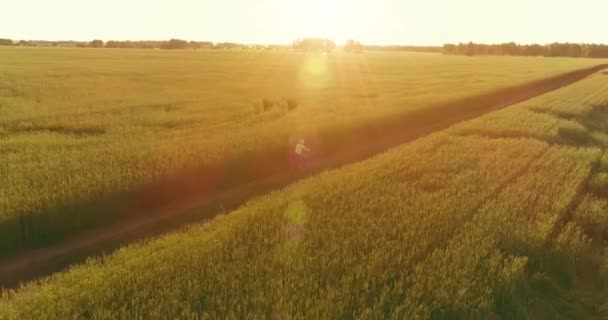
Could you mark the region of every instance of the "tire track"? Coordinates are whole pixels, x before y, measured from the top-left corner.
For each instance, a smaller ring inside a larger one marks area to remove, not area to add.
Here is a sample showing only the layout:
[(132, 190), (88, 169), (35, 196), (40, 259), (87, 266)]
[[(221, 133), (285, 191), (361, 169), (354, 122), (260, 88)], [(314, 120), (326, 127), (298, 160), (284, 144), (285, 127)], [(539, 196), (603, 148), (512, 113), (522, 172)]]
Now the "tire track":
[[(480, 201), (471, 211), (466, 214), (464, 219), (459, 219), (460, 221), (458, 227), (453, 228), (451, 232), (443, 239), (443, 244), (440, 244), (432, 248), (423, 255), (416, 258), (416, 263), (422, 262), (425, 258), (435, 250), (443, 247), (443, 245), (449, 243), (450, 239), (454, 238), (460, 230), (467, 222), (472, 220), (475, 216), (479, 214), (483, 208), (496, 198), (519, 179), (528, 173), (535, 164), (543, 162), (543, 158), (551, 151), (554, 145), (548, 141), (540, 140), (547, 143), (539, 152), (517, 170), (508, 178), (500, 184)], [(500, 139), (517, 139), (520, 137), (502, 137)], [(476, 137), (473, 135), (462, 135), (463, 138)], [(524, 137), (528, 139), (539, 140), (535, 137)], [(557, 122), (551, 126), (555, 128), (558, 124)], [(488, 139), (496, 139), (494, 138), (485, 138)]]
[(562, 231), (569, 222), (573, 221), (575, 213), (587, 194), (591, 193), (591, 188), (590, 183), (593, 176), (599, 172), (601, 161), (606, 149), (602, 148), (598, 159), (592, 163), (586, 178), (581, 184), (569, 204), (567, 205), (559, 216), (546, 240), (545, 248), (550, 248), (558, 238)]

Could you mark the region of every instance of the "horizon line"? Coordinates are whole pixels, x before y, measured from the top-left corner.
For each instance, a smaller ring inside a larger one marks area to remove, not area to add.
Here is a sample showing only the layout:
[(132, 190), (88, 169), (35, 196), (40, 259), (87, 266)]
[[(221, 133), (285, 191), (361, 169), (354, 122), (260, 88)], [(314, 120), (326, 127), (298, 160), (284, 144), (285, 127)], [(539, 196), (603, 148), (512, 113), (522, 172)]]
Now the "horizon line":
[(135, 42), (160, 42), (169, 41), (173, 39), (182, 40), (190, 42), (209, 42), (214, 44), (227, 43), (231, 43), (243, 45), (255, 45), (278, 46), (291, 46), (296, 39), (327, 39), (336, 43), (338, 46), (343, 45), (343, 42), (350, 40), (358, 41), (364, 46), (380, 46), (385, 47), (398, 46), (421, 47), (441, 47), (447, 44), (466, 44), (471, 43), (481, 45), (497, 45), (501, 44), (514, 43), (518, 45), (547, 45), (559, 43), (562, 44), (566, 43), (575, 44), (606, 44), (601, 42), (546, 42), (542, 43), (538, 42), (519, 42), (515, 41), (497, 42), (479, 42), (471, 41), (445, 42), (441, 44), (423, 44), (401, 43), (364, 42), (354, 38), (343, 41), (339, 43), (338, 42), (327, 37), (300, 37), (296, 38), (291, 42), (265, 42), (243, 41), (238, 41), (224, 40), (220, 41), (204, 40), (194, 40), (177, 37), (173, 37), (166, 39), (124, 39), (120, 40), (112, 39), (94, 38), (86, 40), (72, 39), (38, 39), (32, 38), (28, 39), (22, 38), (15, 38), (0, 36), (0, 39), (7, 39), (17, 43), (20, 41), (33, 41), (56, 42), (82, 42), (87, 43), (96, 40), (101, 40), (105, 43), (111, 41), (124, 42), (128, 41)]

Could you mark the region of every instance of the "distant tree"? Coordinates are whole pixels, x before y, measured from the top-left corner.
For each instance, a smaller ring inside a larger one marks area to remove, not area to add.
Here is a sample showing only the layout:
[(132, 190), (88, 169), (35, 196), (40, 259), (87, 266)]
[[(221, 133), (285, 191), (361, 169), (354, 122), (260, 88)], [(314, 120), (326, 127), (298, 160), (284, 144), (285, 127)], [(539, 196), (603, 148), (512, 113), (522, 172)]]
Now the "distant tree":
[(521, 55), (528, 56), (540, 56), (544, 55), (545, 49), (543, 46), (536, 44), (532, 44), (534, 45), (526, 45), (522, 48), (521, 53)]
[(117, 41), (110, 40), (106, 42), (105, 47), (108, 48), (120, 48), (120, 43), (121, 42)]
[(184, 49), (188, 48), (188, 42), (184, 40), (178, 39), (172, 39), (167, 42), (163, 42), (160, 47), (162, 49)]
[(104, 46), (104, 42), (102, 40), (96, 39), (94, 40), (93, 40), (89, 43), (89, 47), (94, 48), (103, 48)]
[(519, 52), (517, 44), (513, 42), (511, 42), (507, 43), (499, 44), (500, 48), (501, 55), (519, 55), (518, 52)]
[(449, 50), (452, 48), (445, 48), (437, 46), (421, 46), (399, 45), (362, 45), (362, 49), (369, 50), (391, 51), (414, 52), (420, 52), (439, 53), (443, 52), (449, 54), (443, 50)]
[(587, 57), (598, 58), (602, 57), (603, 58), (608, 57), (608, 45), (589, 44), (591, 45), (587, 45)]
[(583, 57), (604, 58), (608, 58), (608, 45), (594, 44), (560, 43), (555, 43), (544, 45), (535, 44), (527, 45), (520, 45), (514, 42), (488, 45), (469, 42), (470, 43), (449, 44), (445, 44), (442, 48), (441, 52), (445, 54), (464, 55), (501, 55), (524, 56), (570, 57)]
[(464, 55), (468, 56), (472, 56), (475, 55), (476, 47), (474, 43), (472, 42), (470, 42), (464, 46)]
[(12, 40), (10, 39), (8, 39), (0, 38), (0, 45), (7, 46), (13, 45), (14, 44)]
[(189, 42), (188, 43), (188, 48), (193, 49), (200, 49), (199, 43), (195, 41), (191, 41)]
[(352, 40), (347, 40), (344, 46), (344, 51), (348, 52), (352, 52), (359, 53), (363, 51), (363, 48), (359, 41), (354, 40), (350, 39)]
[(583, 53), (583, 49), (582, 45), (573, 43), (574, 44), (569, 44), (568, 49), (568, 53), (567, 53), (569, 57), (581, 57)]
[(210, 49), (214, 47), (214, 43), (209, 41), (205, 41), (203, 42), (199, 42), (199, 47), (200, 45), (201, 49)]
[(188, 47), (192, 49), (209, 49), (214, 47), (213, 43), (211, 42), (203, 42), (191, 41), (188, 43)]
[(316, 38), (306, 38), (304, 39), (298, 39), (293, 42), (292, 48), (296, 50), (311, 51), (326, 51), (326, 52), (334, 50), (336, 46), (334, 42), (328, 39)]
[(246, 46), (237, 43), (229, 42), (220, 42), (222, 43), (217, 43), (214, 47), (214, 48), (219, 49), (232, 49), (241, 48), (245, 48)]
[(452, 44), (444, 44), (442, 48), (442, 53), (445, 54), (449, 54), (451, 55), (458, 54), (458, 49), (456, 45)]

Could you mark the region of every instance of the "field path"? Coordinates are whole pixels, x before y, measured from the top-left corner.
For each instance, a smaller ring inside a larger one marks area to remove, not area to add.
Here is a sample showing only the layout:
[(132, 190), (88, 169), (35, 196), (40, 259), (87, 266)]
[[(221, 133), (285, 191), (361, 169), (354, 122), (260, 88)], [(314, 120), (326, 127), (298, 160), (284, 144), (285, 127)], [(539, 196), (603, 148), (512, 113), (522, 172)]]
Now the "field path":
[(217, 168), (201, 172), (185, 172), (177, 177), (171, 177), (155, 185), (144, 188), (134, 197), (146, 195), (141, 199), (148, 207), (139, 207), (140, 214), (134, 214), (111, 224), (84, 231), (47, 247), (33, 249), (0, 259), (0, 287), (15, 288), (22, 282), (51, 274), (71, 264), (81, 262), (88, 257), (110, 252), (122, 245), (177, 229), (191, 222), (205, 220), (243, 204), (250, 198), (284, 186), (311, 174), (365, 159), (390, 148), (416, 139), (463, 121), (469, 120), (573, 83), (608, 67), (604, 64), (589, 68), (575, 71), (447, 103), (443, 103), (401, 116), (383, 119), (359, 128), (353, 128), (348, 131), (326, 134), (327, 139), (312, 146), (314, 150), (319, 150), (308, 173), (295, 173), (285, 155), (292, 146), (266, 153), (261, 157), (253, 155), (244, 164), (254, 168), (231, 167), (224, 180), (218, 183)]

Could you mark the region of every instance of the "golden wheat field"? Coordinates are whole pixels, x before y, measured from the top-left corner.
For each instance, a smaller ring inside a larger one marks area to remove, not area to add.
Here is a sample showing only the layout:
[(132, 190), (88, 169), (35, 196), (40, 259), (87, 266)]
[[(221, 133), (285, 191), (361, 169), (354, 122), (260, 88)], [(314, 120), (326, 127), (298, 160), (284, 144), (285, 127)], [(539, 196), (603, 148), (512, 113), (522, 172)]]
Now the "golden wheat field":
[(5, 47), (0, 49), (0, 161), (0, 254), (50, 243), (77, 232), (128, 216), (131, 212), (105, 208), (107, 204), (80, 205), (110, 195), (117, 195), (158, 180), (191, 166), (202, 167), (208, 164), (243, 158), (249, 153), (263, 153), (268, 149), (300, 139), (315, 140), (323, 132), (364, 125), (377, 119), (406, 114), (437, 104), (598, 64), (598, 60), (561, 58), (461, 57), (426, 54), (371, 52), (363, 54), (293, 52), (289, 50), (277, 51), (243, 51), (207, 50), (171, 52), (155, 50), (133, 50)]
[[(251, 201), (239, 208), (210, 221), (130, 246), (1, 295), (0, 319), (512, 319), (598, 319), (605, 310), (608, 279), (608, 193), (608, 75), (605, 70), (576, 83), (434, 133), (361, 162), (326, 171)], [(88, 212), (56, 213), (45, 208), (136, 187), (187, 166), (237, 157), (246, 151), (263, 152), (267, 147), (341, 126), (359, 126), (380, 117), (400, 116), (436, 104), (599, 64), (598, 60), (495, 57), (460, 57), (426, 54), (367, 52), (363, 54), (229, 51), (188, 51), (170, 53), (148, 50), (10, 49), (0, 49), (0, 58), (11, 62), (0, 66), (0, 146), (3, 178), (1, 186), (2, 239), (20, 239), (18, 227), (11, 236), (11, 216), (32, 212), (54, 215), (42, 229), (72, 232), (86, 225), (68, 222)]]

